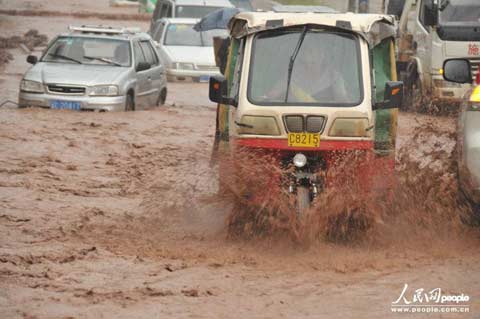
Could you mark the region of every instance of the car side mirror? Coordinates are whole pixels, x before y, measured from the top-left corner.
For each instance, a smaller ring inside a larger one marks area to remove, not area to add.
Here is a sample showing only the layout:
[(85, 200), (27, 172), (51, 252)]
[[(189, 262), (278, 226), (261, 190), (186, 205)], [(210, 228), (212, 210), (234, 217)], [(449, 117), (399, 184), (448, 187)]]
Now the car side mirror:
[(389, 109), (398, 108), (402, 105), (403, 101), (403, 82), (399, 81), (388, 81), (386, 84), (384, 96), (384, 102), (375, 103), (374, 110), (383, 109)]
[(465, 83), (472, 83), (473, 81), (470, 61), (466, 59), (449, 59), (444, 62), (443, 69), (443, 76), (445, 80), (452, 82), (464, 84)]
[(219, 104), (230, 105), (237, 107), (238, 103), (234, 99), (227, 97), (228, 88), (228, 84), (227, 80), (224, 76), (220, 75), (221, 76), (216, 76), (210, 77), (209, 84), (209, 99), (213, 102), (215, 102)]
[(27, 62), (33, 65), (37, 63), (38, 61), (38, 60), (37, 56), (32, 55), (28, 55), (26, 60)]
[(434, 26), (437, 24), (438, 12), (438, 7), (434, 2), (434, 0), (426, 0), (424, 3), (424, 17), (425, 25), (430, 26)]
[(151, 68), (151, 65), (147, 62), (139, 62), (136, 67), (136, 71), (139, 72), (147, 70)]

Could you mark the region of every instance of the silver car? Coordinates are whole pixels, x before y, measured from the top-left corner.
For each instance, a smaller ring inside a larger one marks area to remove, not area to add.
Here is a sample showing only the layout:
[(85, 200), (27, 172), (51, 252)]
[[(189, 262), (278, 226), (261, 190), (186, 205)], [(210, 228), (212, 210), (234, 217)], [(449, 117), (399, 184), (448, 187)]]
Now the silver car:
[(26, 73), (21, 81), (19, 97), (19, 107), (37, 106), (58, 109), (101, 111), (130, 111), (164, 103), (167, 95), (167, 91), (165, 71), (151, 37), (147, 34), (133, 29), (116, 29), (102, 26), (84, 27), (70, 27), (70, 32), (56, 37), (50, 44), (40, 59), (35, 56), (28, 56), (27, 61), (33, 65)]
[(170, 80), (183, 80), (187, 78), (192, 78), (197, 81), (208, 81), (209, 77), (221, 74), (217, 65), (216, 67), (213, 45), (213, 37), (228, 37), (228, 30), (216, 30), (197, 32), (192, 28), (199, 20), (195, 19), (177, 18), (159, 19), (159, 23), (152, 37), (159, 42), (159, 51), (161, 58), (164, 63)]
[[(444, 77), (446, 80), (458, 83), (471, 83), (476, 82), (477, 86), (467, 93), (462, 104), (458, 121), (458, 126), (457, 139), (459, 184), (462, 191), (475, 207), (476, 220), (480, 222), (480, 74), (472, 75), (470, 62), (465, 59), (453, 59), (445, 61), (444, 67)], [(472, 82), (473, 76), (477, 78)]]

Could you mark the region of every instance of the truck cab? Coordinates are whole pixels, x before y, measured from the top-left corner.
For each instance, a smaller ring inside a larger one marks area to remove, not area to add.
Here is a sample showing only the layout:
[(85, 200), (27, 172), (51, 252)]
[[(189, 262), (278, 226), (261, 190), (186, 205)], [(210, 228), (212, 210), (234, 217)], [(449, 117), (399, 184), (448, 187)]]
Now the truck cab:
[(480, 63), (480, 1), (476, 0), (406, 0), (399, 24), (400, 37), (399, 42), (398, 63), (400, 76), (405, 82), (406, 103), (405, 107), (412, 107), (422, 102), (425, 96), (430, 96), (434, 101), (445, 102), (460, 102), (463, 96), (470, 88), (470, 84), (461, 84), (449, 82), (443, 79), (443, 61), (454, 58), (465, 58), (469, 60), (473, 68), (472, 76), (476, 82)]

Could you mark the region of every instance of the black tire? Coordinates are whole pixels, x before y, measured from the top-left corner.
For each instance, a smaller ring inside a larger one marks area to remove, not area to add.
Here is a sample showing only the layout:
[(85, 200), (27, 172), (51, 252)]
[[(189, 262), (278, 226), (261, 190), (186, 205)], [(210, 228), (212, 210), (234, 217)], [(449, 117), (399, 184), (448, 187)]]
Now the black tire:
[(310, 197), (310, 191), (308, 187), (304, 186), (298, 186), (297, 189), (297, 211), (300, 218), (301, 218), (310, 207), (311, 202)]
[(160, 106), (164, 105), (166, 101), (167, 95), (167, 90), (165, 89), (163, 89), (160, 93), (158, 98), (157, 101), (156, 105), (157, 107)]
[(401, 17), (405, 3), (405, 0), (389, 0), (387, 8), (386, 14), (398, 16), (396, 17), (400, 18)]
[(134, 99), (132, 94), (127, 94), (126, 98), (125, 111), (133, 111), (135, 110), (135, 106)]
[(406, 83), (405, 88), (403, 104), (402, 109), (406, 111), (412, 111), (416, 112), (422, 109), (424, 100), (423, 97), (423, 90), (421, 81), (416, 69), (413, 72), (409, 73)]

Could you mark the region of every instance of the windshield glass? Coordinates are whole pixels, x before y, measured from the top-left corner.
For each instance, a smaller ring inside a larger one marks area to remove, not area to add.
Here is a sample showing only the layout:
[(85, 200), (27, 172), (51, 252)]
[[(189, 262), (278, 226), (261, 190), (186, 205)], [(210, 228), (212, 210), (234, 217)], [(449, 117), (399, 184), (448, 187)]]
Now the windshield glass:
[(193, 29), (194, 24), (169, 24), (167, 30), (164, 41), (164, 45), (169, 46), (213, 46), (213, 38), (217, 36), (224, 37), (228, 36), (228, 30), (213, 30), (201, 32), (198, 32)]
[(175, 17), (180, 18), (202, 18), (209, 13), (214, 11), (218, 9), (220, 9), (220, 7), (205, 6), (176, 6), (176, 13)]
[(81, 64), (109, 65), (116, 66), (130, 66), (131, 62), (130, 47), (129, 41), (103, 38), (73, 37), (66, 36), (64, 37), (59, 37), (49, 48), (41, 61), (45, 62), (72, 63)]
[(455, 25), (480, 25), (480, 0), (443, 0), (440, 5), (440, 24)]
[(360, 104), (363, 99), (363, 93), (358, 39), (351, 34), (314, 29), (307, 31), (294, 61), (287, 100), (288, 72), (290, 60), (299, 42), (302, 30), (296, 29), (285, 31), (268, 31), (257, 34), (254, 40), (252, 52), (252, 60), (250, 68), (248, 95), (250, 102), (259, 105), (296, 105), (351, 106)]

